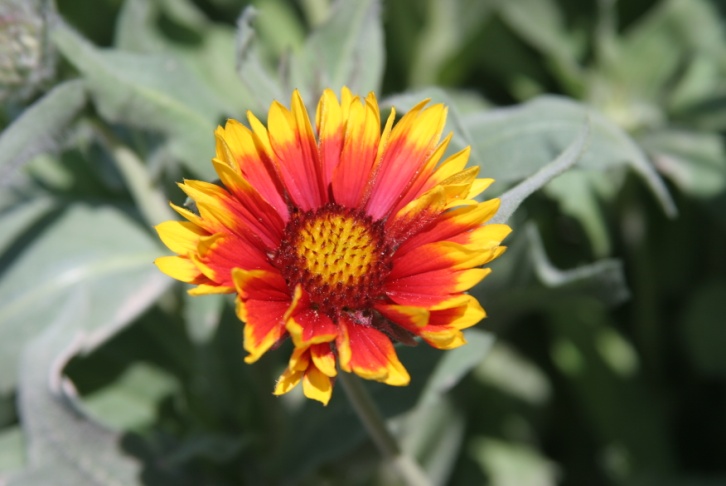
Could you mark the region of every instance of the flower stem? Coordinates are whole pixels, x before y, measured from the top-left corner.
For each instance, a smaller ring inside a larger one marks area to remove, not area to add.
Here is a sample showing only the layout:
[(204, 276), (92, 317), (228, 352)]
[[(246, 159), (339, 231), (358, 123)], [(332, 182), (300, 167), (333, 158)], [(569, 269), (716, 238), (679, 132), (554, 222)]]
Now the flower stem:
[(338, 379), (342, 384), (348, 398), (371, 438), (378, 448), (385, 460), (390, 462), (408, 486), (430, 486), (431, 483), (425, 473), (412, 457), (402, 451), (396, 440), (388, 429), (384, 420), (372, 399), (359, 378), (351, 373), (342, 372), (338, 374)]

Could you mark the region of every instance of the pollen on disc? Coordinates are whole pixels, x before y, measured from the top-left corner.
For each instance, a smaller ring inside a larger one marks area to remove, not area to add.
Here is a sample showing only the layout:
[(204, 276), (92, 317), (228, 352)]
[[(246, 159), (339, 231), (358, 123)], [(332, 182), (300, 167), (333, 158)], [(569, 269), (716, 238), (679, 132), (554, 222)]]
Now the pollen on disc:
[(390, 251), (387, 246), (381, 222), (375, 222), (360, 211), (329, 204), (317, 210), (296, 214), (287, 225), (281, 247), (278, 251), (275, 261), (291, 287), (300, 283), (316, 305), (333, 316), (345, 308), (350, 309), (366, 307), (379, 295), (382, 284), (390, 269)]

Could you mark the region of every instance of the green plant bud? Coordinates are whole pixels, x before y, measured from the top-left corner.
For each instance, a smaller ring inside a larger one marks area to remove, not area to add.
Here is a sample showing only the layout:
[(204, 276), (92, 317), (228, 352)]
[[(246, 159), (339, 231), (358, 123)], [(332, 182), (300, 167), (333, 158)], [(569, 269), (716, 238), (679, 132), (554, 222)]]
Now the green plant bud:
[(52, 10), (52, 2), (45, 0), (1, 0), (0, 5), (0, 102), (26, 99), (31, 96), (53, 75), (55, 66), (55, 55), (48, 37), (48, 26)]

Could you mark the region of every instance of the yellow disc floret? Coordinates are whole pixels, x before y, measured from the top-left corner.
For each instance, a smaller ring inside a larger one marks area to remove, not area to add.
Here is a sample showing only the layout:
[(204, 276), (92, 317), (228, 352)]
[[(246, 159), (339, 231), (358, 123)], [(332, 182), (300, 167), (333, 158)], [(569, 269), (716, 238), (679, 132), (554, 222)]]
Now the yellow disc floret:
[(285, 230), (285, 235), (273, 260), (291, 287), (301, 284), (319, 308), (334, 318), (343, 310), (352, 310), (366, 307), (379, 296), (382, 283), (390, 270), (390, 251), (384, 238), (382, 222), (373, 222), (371, 218), (361, 212), (333, 204), (329, 204), (315, 211), (293, 214)]
[(300, 232), (300, 237), (297, 249), (298, 257), (302, 259), (306, 269), (313, 275), (318, 275), (324, 283), (332, 287), (342, 284), (344, 286), (356, 285), (360, 278), (365, 276), (371, 269), (376, 258), (376, 240), (365, 223), (359, 221), (355, 218), (340, 214), (333, 214), (327, 213), (318, 218), (308, 220)]

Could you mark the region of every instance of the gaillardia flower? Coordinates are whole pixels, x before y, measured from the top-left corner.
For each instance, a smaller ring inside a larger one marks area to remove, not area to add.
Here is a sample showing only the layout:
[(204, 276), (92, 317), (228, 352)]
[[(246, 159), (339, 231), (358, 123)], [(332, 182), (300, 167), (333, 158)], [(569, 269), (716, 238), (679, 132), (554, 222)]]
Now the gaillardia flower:
[(249, 128), (232, 119), (216, 130), (216, 156), (212, 161), (222, 185), (188, 179), (180, 187), (196, 204), (198, 213), (173, 206), (187, 221), (169, 221), (156, 226), (161, 239), (176, 256), (160, 257), (155, 263), (168, 276), (195, 285), (190, 294), (236, 293), (237, 314), (244, 323), (245, 362), (251, 363), (289, 336), (294, 344), (293, 354), (273, 393), (283, 395), (302, 381), (304, 395), (327, 404), (338, 369), (392, 385), (407, 385), (410, 377), (396, 355), (393, 342), (413, 343), (416, 337), (439, 349), (451, 349), (466, 343), (461, 330), (479, 322), (486, 313), (468, 290), (484, 278), (489, 270), (480, 267), (505, 251), (500, 244), (510, 230), (505, 224), (485, 224), (498, 209), (498, 198), (478, 203), (475, 199), (493, 180), (477, 179), (478, 167), (465, 168), (469, 153), (468, 148), (441, 161), (452, 135), (440, 142), (447, 109), (439, 104), (428, 107), (425, 99), (394, 124), (395, 112), (391, 113), (382, 131), (377, 100), (372, 93), (362, 100), (343, 87), (340, 101), (330, 89), (324, 92), (317, 107), (314, 130), (299, 92), (293, 92), (291, 111), (275, 101), (269, 109), (267, 127), (248, 112)]

